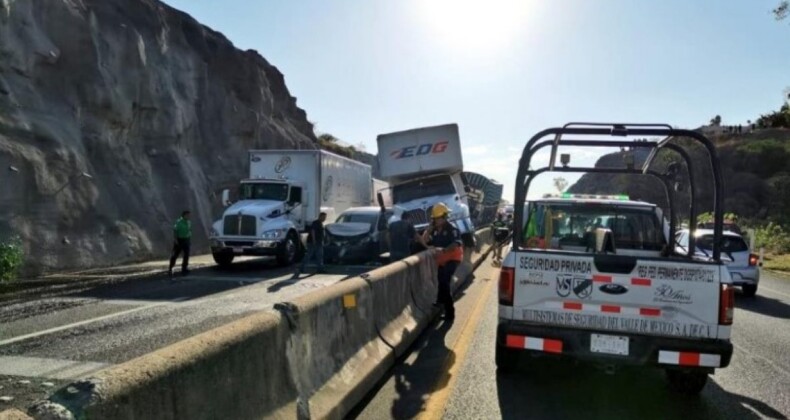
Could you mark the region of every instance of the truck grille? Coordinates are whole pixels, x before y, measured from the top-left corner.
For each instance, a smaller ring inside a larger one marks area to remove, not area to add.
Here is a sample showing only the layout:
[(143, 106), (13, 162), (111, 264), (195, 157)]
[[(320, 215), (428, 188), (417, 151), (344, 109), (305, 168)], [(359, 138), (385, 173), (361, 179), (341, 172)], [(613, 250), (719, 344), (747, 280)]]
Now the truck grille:
[(245, 215), (229, 215), (224, 217), (223, 235), (254, 236), (256, 235), (256, 220), (255, 216)]
[(428, 214), (430, 214), (431, 208), (425, 210), (419, 209), (410, 210), (404, 213), (404, 215), (408, 215), (409, 219), (413, 225), (418, 225), (425, 224), (429, 223), (430, 219), (429, 220)]

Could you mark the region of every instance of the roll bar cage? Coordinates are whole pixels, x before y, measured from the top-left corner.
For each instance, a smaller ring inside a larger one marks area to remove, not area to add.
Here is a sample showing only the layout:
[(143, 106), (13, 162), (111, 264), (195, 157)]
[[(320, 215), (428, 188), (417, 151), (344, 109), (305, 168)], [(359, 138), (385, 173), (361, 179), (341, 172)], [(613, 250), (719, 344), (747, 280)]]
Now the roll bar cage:
[[(674, 128), (666, 124), (637, 124), (572, 122), (560, 127), (546, 129), (533, 136), (524, 147), (519, 163), (515, 186), (514, 222), (513, 248), (518, 249), (522, 246), (524, 223), (524, 207), (529, 187), (535, 177), (546, 172), (631, 174), (652, 176), (662, 181), (666, 192), (670, 209), (670, 244), (674, 244), (675, 227), (675, 209), (671, 181), (662, 174), (650, 169), (650, 167), (661, 148), (676, 152), (685, 162), (688, 174), (690, 197), (689, 209), (690, 215), (690, 229), (695, 229), (697, 218), (697, 193), (694, 180), (694, 164), (688, 152), (682, 146), (669, 142), (675, 138), (684, 137), (697, 141), (707, 150), (713, 174), (714, 218), (714, 237), (712, 259), (720, 263), (723, 226), (723, 188), (720, 164), (715, 146), (707, 137), (695, 131)], [(601, 147), (622, 147), (650, 149), (650, 153), (641, 168), (608, 168), (556, 166), (557, 151), (560, 146)], [(546, 147), (552, 147), (548, 166), (535, 169), (530, 168), (534, 153)], [(651, 137), (663, 137), (658, 141), (639, 141), (623, 139), (632, 136)], [(689, 236), (688, 258), (692, 258), (696, 249), (694, 235)], [(568, 135), (589, 137), (586, 139), (562, 139)], [(554, 138), (538, 142), (550, 135)]]

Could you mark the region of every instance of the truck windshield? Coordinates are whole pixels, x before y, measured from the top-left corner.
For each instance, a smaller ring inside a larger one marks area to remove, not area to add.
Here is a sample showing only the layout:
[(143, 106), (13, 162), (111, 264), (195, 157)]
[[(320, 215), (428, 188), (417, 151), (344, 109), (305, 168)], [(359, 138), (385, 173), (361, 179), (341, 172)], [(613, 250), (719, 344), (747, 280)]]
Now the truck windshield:
[(288, 199), (288, 195), (289, 185), (284, 183), (241, 183), (239, 198), (241, 200), (262, 200), (285, 201)]
[(451, 195), (456, 193), (452, 180), (450, 176), (438, 176), (427, 178), (394, 186), (392, 190), (393, 199), (395, 203), (402, 203), (411, 201), (426, 197), (446, 195)]
[(575, 248), (594, 249), (594, 233), (597, 228), (606, 228), (612, 231), (617, 249), (627, 249), (660, 251), (666, 245), (658, 217), (652, 208), (638, 208), (589, 203), (530, 203), (528, 220), (525, 231), (525, 239), (551, 237), (550, 248)]

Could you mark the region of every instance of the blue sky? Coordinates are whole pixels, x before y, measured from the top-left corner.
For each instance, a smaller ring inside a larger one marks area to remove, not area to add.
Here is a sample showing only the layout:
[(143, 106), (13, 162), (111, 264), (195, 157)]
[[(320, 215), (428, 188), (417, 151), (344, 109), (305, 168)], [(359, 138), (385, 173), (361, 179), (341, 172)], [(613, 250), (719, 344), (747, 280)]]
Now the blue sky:
[[(535, 0), (299, 0), (261, 1), (241, 0), (165, 0), (168, 4), (187, 12), (206, 25), (225, 34), (239, 48), (257, 50), (284, 73), (288, 87), (319, 132), (329, 132), (351, 144), (364, 144), (368, 152), (376, 153), (376, 134), (451, 122), (459, 123), (466, 167), (504, 183), (506, 198), (511, 199), (518, 156), (529, 137), (540, 129), (573, 121), (664, 122), (693, 129), (720, 113), (726, 125), (742, 123), (781, 106), (783, 92), (790, 84), (790, 24), (775, 22), (770, 12), (778, 0), (664, 0), (660, 1), (590, 0), (539, 1)], [(536, 182), (530, 196), (552, 191), (551, 173)], [(573, 163), (594, 163), (595, 154), (574, 149)]]

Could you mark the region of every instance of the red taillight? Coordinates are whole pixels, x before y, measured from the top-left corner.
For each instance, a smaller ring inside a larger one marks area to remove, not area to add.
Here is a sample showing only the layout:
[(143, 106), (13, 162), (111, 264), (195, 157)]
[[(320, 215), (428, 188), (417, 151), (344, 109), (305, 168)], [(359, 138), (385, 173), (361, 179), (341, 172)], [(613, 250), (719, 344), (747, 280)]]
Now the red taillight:
[(515, 269), (511, 267), (504, 267), (500, 269), (499, 288), (499, 304), (509, 306), (513, 306), (514, 294), (514, 285)]
[(749, 266), (757, 266), (759, 262), (759, 256), (755, 254), (750, 254), (749, 257)]
[(732, 325), (734, 314), (734, 287), (728, 284), (721, 284), (720, 299), (719, 324), (722, 325)]

